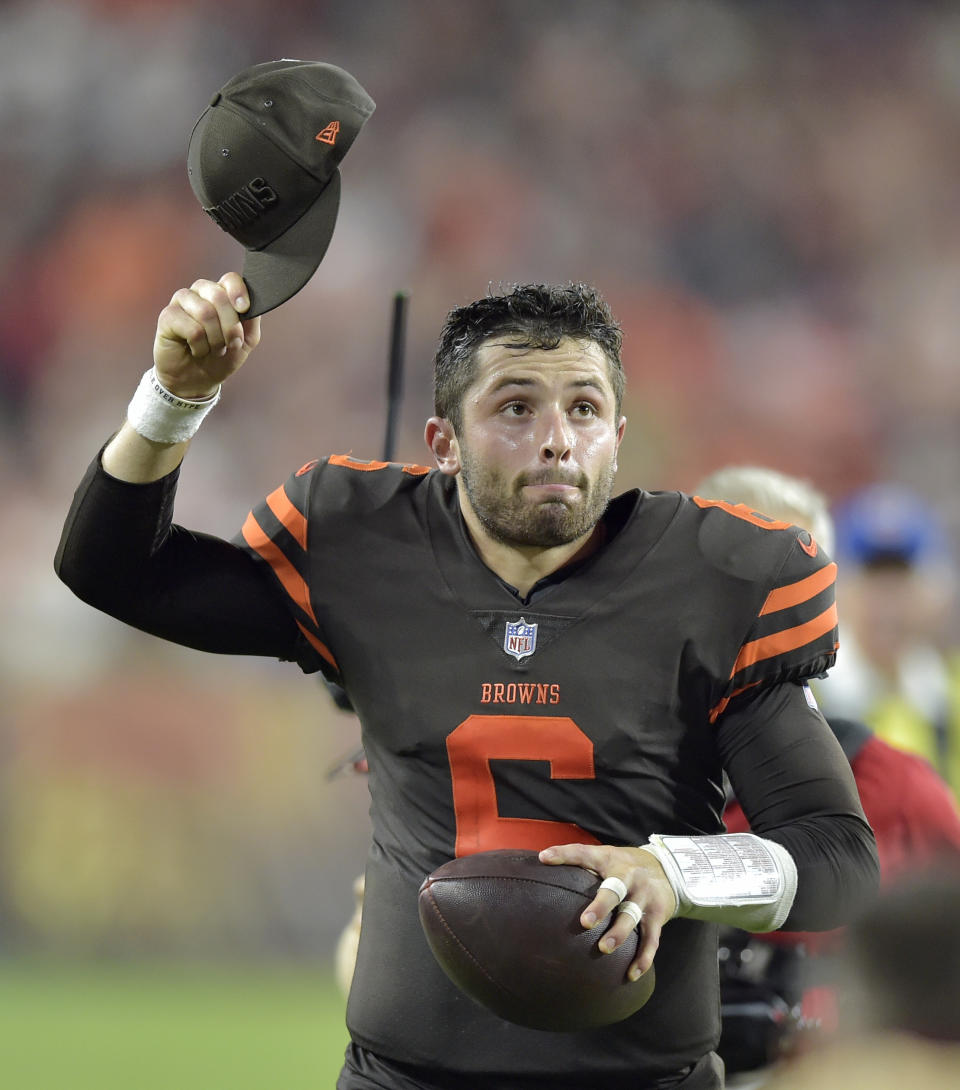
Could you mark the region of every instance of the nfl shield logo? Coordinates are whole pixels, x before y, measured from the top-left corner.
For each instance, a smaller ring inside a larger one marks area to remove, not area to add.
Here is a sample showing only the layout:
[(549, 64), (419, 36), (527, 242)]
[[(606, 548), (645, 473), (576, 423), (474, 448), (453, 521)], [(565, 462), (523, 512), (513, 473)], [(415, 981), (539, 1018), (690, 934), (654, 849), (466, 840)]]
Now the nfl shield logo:
[(522, 618), (514, 622), (507, 622), (503, 647), (506, 653), (515, 657), (518, 661), (533, 654), (536, 648), (537, 624), (529, 624)]

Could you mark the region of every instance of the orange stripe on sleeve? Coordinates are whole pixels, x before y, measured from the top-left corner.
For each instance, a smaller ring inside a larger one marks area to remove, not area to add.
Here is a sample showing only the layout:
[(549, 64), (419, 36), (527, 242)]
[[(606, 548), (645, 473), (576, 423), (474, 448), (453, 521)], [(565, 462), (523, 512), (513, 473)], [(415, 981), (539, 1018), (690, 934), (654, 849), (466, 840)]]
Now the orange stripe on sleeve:
[(388, 467), (390, 463), (385, 461), (353, 459), (348, 453), (343, 455), (331, 455), (328, 459), (328, 464), (352, 469), (365, 472), (371, 472), (381, 470)]
[(692, 497), (695, 504), (702, 509), (711, 508), (719, 508), (734, 516), (764, 529), (779, 530), (790, 528), (792, 524), (788, 522), (777, 520), (760, 512), (756, 511), (744, 504), (731, 504), (725, 501), (705, 499), (699, 496)]
[(814, 597), (835, 582), (837, 573), (837, 564), (831, 563), (799, 581), (771, 591), (758, 615), (762, 616), (798, 605)]
[(731, 672), (731, 679), (739, 672), (756, 663), (796, 649), (812, 642), (836, 626), (838, 618), (835, 602), (830, 607), (818, 616), (805, 623), (744, 644)]
[(300, 622), (298, 620), (297, 625), (308, 641), (321, 656), (335, 669), (339, 672), (339, 668), (330, 650)]
[(269, 508), (281, 523), (292, 535), (302, 549), (307, 550), (307, 520), (293, 504), (282, 485), (265, 498)]
[[(365, 472), (379, 471), (397, 463), (375, 460), (367, 461), (352, 458), (348, 453), (344, 455), (331, 455), (328, 459), (328, 464)], [(399, 466), (405, 474), (416, 476), (421, 476), (430, 473), (430, 467), (409, 463), (405, 463)]]
[(295, 604), (317, 625), (317, 621), (313, 611), (309, 596), (309, 590), (305, 581), (275, 543), (266, 535), (251, 512), (248, 516), (242, 528), (242, 535), (247, 544), (263, 558), (270, 565), (281, 584)]

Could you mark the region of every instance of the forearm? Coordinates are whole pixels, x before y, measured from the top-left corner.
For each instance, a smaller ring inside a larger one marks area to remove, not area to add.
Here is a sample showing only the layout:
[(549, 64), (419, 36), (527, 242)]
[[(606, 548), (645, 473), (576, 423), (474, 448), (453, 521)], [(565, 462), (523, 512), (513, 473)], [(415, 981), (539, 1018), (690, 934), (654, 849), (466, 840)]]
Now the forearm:
[(675, 916), (721, 924), (755, 932), (773, 931), (782, 926), (795, 900), (798, 872), (792, 856), (779, 844), (751, 833), (688, 836), (653, 835), (639, 850), (649, 853), (657, 859), (672, 889), (676, 905)]
[[(249, 306), (242, 277), (230, 271), (217, 282), (202, 280), (176, 292), (159, 316), (153, 351), (154, 367), (144, 374), (127, 408), (127, 420), (87, 471), (68, 514), (55, 560), (57, 574), (81, 599), (121, 620), (165, 639), (210, 651), (299, 659), (305, 643), (285, 603), (245, 550), (213, 536), (192, 532), (171, 524), (177, 472), (191, 437), (219, 398), (222, 383), (242, 366), (261, 338), (259, 317), (244, 321), (238, 315)], [(305, 655), (304, 668), (316, 669), (315, 656)]]
[(138, 433), (127, 421), (102, 452), (102, 466), (110, 476), (118, 480), (131, 483), (151, 483), (167, 476), (180, 466), (190, 441), (171, 443), (160, 443), (146, 438)]
[(815, 817), (780, 830), (772, 830), (764, 835), (785, 848), (796, 862), (798, 873), (798, 890), (792, 908), (781, 927), (791, 931), (814, 931), (829, 930), (849, 922), (874, 898), (878, 887), (879, 875), (875, 838), (866, 820), (852, 815), (836, 814)]
[(151, 483), (169, 475), (181, 464), (189, 442), (206, 416), (216, 405), (220, 396), (220, 385), (198, 398), (171, 391), (160, 380), (155, 367), (144, 374), (128, 406), (126, 419), (122, 427), (108, 444), (102, 455), (103, 468), (115, 479), (130, 483)]
[(850, 766), (831, 731), (818, 713), (808, 708), (799, 686), (791, 684), (776, 687), (727, 712), (720, 723), (718, 739), (723, 760), (735, 792), (754, 833), (781, 846), (789, 853), (797, 868), (797, 892), (783, 927), (794, 930), (826, 930), (845, 923), (875, 895), (879, 874), (875, 840), (863, 812)]

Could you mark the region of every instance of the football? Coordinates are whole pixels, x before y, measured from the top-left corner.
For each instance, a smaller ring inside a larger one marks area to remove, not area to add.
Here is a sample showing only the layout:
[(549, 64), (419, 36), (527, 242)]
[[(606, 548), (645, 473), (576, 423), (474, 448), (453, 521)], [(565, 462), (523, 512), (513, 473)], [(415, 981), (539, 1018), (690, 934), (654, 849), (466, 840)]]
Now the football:
[(536, 1029), (568, 1032), (594, 1028), (620, 1021), (636, 1013), (648, 1000), (656, 984), (653, 967), (636, 982), (627, 981), (626, 973), (637, 952), (637, 931), (611, 954), (600, 953), (597, 944), (614, 919), (611, 914), (586, 931), (578, 918), (596, 894), (601, 879), (578, 866), (542, 864), (532, 850), (500, 850), (472, 854), (444, 864), (426, 878), (419, 891), (419, 915), (427, 941), (442, 970), (463, 992), (505, 1020)]

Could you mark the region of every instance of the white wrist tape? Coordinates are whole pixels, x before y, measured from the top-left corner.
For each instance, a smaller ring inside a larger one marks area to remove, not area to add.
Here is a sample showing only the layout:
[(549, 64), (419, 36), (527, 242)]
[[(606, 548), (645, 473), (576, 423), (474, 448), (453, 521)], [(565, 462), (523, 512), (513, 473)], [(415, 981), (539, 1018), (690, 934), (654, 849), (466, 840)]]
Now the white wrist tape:
[(220, 399), (220, 388), (210, 397), (199, 400), (185, 399), (171, 393), (162, 385), (156, 375), (155, 369), (151, 368), (144, 374), (127, 410), (127, 421), (141, 436), (156, 442), (172, 444), (189, 440), (195, 434), (206, 415)]
[(773, 931), (783, 924), (794, 901), (797, 885), (796, 865), (789, 853), (781, 845), (750, 833), (695, 836), (662, 836), (654, 834), (642, 849), (652, 853), (660, 862), (677, 898), (677, 916), (725, 924), (753, 932)]

